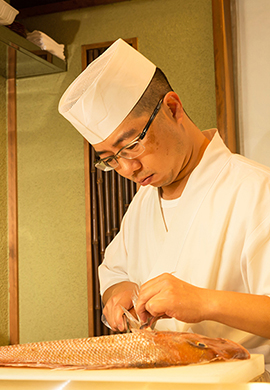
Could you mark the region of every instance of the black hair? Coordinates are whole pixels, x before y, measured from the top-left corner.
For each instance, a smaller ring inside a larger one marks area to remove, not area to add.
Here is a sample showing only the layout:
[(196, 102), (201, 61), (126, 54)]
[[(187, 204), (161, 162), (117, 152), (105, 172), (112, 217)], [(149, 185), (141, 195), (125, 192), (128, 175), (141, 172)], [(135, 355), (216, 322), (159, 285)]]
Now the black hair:
[[(159, 100), (165, 96), (169, 92), (173, 90), (166, 76), (160, 68), (156, 68), (156, 70), (148, 86), (139, 100), (136, 104), (130, 114), (138, 117), (146, 113), (151, 114), (156, 106)], [(186, 111), (183, 106), (183, 109), (188, 118), (194, 123)]]
[(167, 78), (161, 69), (157, 68), (148, 86), (139, 100), (134, 107), (132, 111), (132, 115), (134, 115), (138, 117), (145, 113), (151, 113), (157, 104), (159, 100), (163, 97), (169, 92), (173, 90)]

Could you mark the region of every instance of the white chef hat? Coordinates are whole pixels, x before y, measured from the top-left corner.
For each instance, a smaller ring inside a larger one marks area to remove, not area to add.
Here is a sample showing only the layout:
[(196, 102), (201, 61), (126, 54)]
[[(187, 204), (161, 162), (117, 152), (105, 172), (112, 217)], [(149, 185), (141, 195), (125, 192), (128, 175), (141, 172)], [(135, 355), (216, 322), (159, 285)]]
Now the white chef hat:
[(118, 39), (100, 56), (87, 67), (73, 82), (64, 93), (59, 103), (59, 111), (92, 145), (103, 141), (115, 130), (131, 111), (145, 91), (155, 72), (156, 66), (122, 39)]

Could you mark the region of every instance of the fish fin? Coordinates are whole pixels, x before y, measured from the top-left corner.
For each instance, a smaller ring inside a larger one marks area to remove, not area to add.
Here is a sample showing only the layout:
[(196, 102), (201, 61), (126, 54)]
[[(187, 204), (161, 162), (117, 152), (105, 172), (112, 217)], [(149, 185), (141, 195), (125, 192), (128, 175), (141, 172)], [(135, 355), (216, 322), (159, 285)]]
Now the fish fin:
[(128, 310), (121, 306), (122, 310), (123, 310), (124, 314), (126, 317), (128, 330), (137, 329), (139, 329), (141, 325), (141, 322), (132, 315)]

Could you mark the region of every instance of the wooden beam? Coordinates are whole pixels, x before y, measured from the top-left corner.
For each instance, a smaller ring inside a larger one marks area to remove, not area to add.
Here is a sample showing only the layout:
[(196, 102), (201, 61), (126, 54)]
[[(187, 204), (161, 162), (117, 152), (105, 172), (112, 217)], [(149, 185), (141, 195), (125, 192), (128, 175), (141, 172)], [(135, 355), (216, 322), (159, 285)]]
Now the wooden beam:
[(232, 30), (231, 17), (231, 0), (212, 0), (213, 26), (214, 48), (215, 70), (216, 94), (217, 126), (224, 141), (232, 152), (238, 152), (237, 143), (236, 112), (234, 75), (233, 52)]
[(58, 1), (51, 3), (29, 7), (18, 8), (20, 18), (24, 18), (38, 15), (47, 14), (58, 12), (60, 12), (82, 8), (97, 6), (102, 5), (106, 5), (114, 3), (122, 2), (128, 0), (66, 0), (62, 1)]
[(17, 131), (16, 108), (16, 55), (17, 51), (12, 47), (8, 47), (8, 120), (8, 198), (9, 248), (9, 307), (10, 329), (10, 344), (19, 344), (19, 310), (18, 287), (18, 213), (17, 190)]

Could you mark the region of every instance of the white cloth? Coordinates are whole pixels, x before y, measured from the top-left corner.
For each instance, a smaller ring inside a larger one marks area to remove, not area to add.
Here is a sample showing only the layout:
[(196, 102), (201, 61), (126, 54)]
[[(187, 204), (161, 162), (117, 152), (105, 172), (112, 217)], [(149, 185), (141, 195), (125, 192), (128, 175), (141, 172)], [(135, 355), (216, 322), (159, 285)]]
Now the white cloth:
[(27, 39), (38, 46), (43, 50), (45, 50), (58, 57), (63, 60), (65, 60), (64, 50), (64, 46), (63, 44), (59, 44), (43, 32), (36, 30), (32, 31), (34, 32), (28, 33), (27, 34)]
[(58, 108), (59, 112), (78, 130), (89, 143), (96, 144), (101, 142), (108, 138), (129, 114), (142, 96), (151, 81), (156, 69), (155, 65), (125, 41), (120, 38), (116, 41), (105, 51), (93, 61), (86, 68), (71, 84), (64, 93), (60, 100)]
[(174, 215), (176, 211), (176, 208), (179, 202), (180, 198), (175, 199), (171, 200), (166, 200), (162, 198), (161, 199), (161, 206), (166, 226), (169, 226), (170, 222), (173, 218)]
[[(158, 189), (150, 186), (141, 187), (131, 203), (123, 220), (120, 232), (106, 250), (105, 259), (99, 270), (101, 289), (101, 294), (113, 284), (127, 280), (140, 284), (165, 272), (170, 272), (180, 279), (199, 287), (217, 290), (232, 291), (270, 296), (270, 169), (231, 152), (227, 149), (217, 132), (211, 130), (204, 133), (208, 136), (213, 136), (199, 164), (192, 173), (175, 209), (175, 213), (166, 231), (161, 208)], [(159, 321), (157, 328), (198, 333), (211, 337), (224, 337), (240, 343), (254, 353), (263, 353), (267, 363), (270, 363), (270, 341), (254, 335), (214, 322), (206, 321), (196, 324), (186, 324), (173, 319)]]

